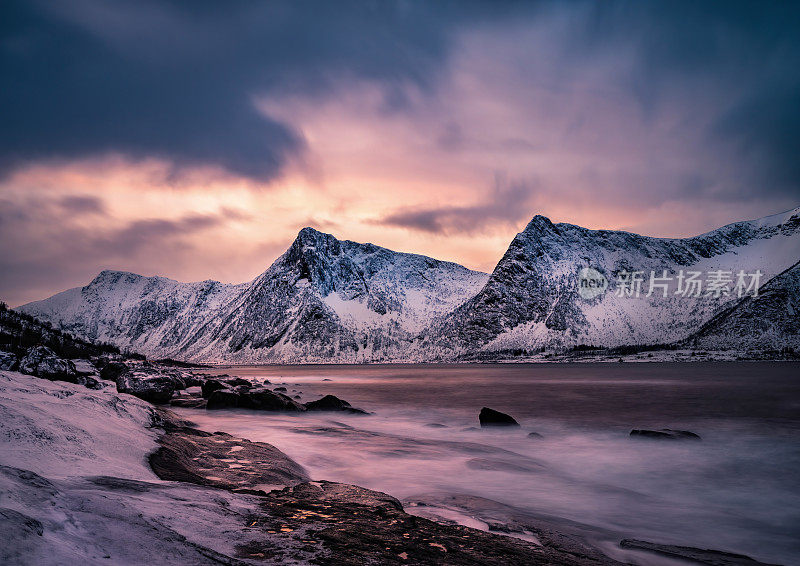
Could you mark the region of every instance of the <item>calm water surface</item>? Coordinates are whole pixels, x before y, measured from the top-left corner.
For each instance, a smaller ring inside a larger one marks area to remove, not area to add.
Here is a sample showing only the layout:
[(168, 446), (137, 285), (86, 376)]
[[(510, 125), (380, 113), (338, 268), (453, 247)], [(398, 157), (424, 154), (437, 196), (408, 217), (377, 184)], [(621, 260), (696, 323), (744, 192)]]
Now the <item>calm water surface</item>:
[[(768, 563), (800, 564), (800, 365), (785, 363), (706, 363), (475, 365), (286, 366), (230, 367), (212, 370), (286, 386), (290, 395), (300, 394), (303, 402), (331, 393), (373, 413), (367, 417), (337, 413), (288, 415), (242, 411), (180, 411), (207, 430), (219, 430), (275, 445), (306, 467), (314, 478), (352, 483), (386, 492), (406, 501), (440, 502), (455, 494), (482, 497), (532, 514), (556, 517), (596, 527), (598, 544), (617, 557), (643, 564), (666, 564), (662, 559), (614, 550), (620, 538), (634, 538), (745, 553)], [(629, 439), (631, 427), (690, 429), (703, 437), (702, 442), (663, 442)], [(484, 405), (510, 414), (522, 424), (522, 430), (476, 431), (478, 413)], [(482, 526), (466, 510), (441, 506), (436, 512), (472, 526)], [(543, 440), (527, 438), (530, 431), (541, 433)]]

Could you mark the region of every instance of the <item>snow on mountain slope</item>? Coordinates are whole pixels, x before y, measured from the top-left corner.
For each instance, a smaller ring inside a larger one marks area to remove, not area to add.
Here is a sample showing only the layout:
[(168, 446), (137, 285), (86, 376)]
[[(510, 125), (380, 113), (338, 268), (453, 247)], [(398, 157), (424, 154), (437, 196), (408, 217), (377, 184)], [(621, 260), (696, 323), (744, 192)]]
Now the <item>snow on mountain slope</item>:
[[(734, 294), (717, 297), (702, 292), (699, 297), (676, 295), (679, 271), (698, 271), (705, 275), (714, 270), (749, 273), (761, 270), (761, 285), (800, 259), (800, 213), (799, 209), (757, 220), (735, 223), (693, 238), (677, 239), (652, 238), (619, 231), (591, 230), (568, 224), (554, 224), (545, 217), (536, 216), (514, 240), (492, 274), (486, 286), (474, 297), (434, 324), (417, 346), (418, 351), (445, 358), (474, 353), (477, 347), (487, 351), (563, 348), (581, 344), (606, 345), (666, 343), (687, 337), (734, 298)], [(593, 267), (608, 279), (609, 290), (593, 299), (583, 299), (578, 292), (578, 270)], [(644, 281), (640, 296), (617, 296), (620, 272), (642, 271)], [(664, 298), (662, 289), (656, 287), (653, 296), (646, 297), (651, 271), (662, 278), (664, 269), (671, 278)]]
[(216, 282), (180, 283), (168, 279), (105, 271), (86, 287), (70, 290), (19, 309), (93, 339), (105, 340), (155, 357), (243, 363), (319, 361), (371, 361), (384, 359), (418, 334), (432, 318), (447, 313), (472, 296), (484, 285), (489, 276), (455, 264), (413, 254), (399, 253), (373, 245), (341, 240), (305, 227), (284, 255), (252, 282), (232, 286)]
[(124, 348), (160, 357), (175, 351), (190, 336), (194, 329), (219, 313), (221, 308), (241, 293), (244, 286), (225, 284), (214, 281), (183, 283), (161, 277), (147, 277), (125, 272), (105, 270), (85, 287), (71, 289), (44, 300), (27, 304), (18, 309), (88, 339), (110, 342)]
[(787, 347), (800, 351), (800, 261), (790, 268), (772, 279), (761, 290), (757, 297), (749, 296), (740, 300), (711, 319), (686, 341), (692, 346), (707, 349), (728, 349), (734, 344), (741, 348), (758, 348), (779, 349)]

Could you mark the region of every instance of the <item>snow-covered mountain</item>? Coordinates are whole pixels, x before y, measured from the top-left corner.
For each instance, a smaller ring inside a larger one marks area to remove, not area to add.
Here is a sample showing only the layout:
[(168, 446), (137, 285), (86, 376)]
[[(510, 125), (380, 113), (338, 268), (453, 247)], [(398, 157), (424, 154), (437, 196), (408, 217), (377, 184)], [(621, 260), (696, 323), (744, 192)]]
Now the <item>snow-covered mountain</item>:
[(770, 280), (761, 290), (757, 297), (751, 296), (744, 297), (712, 318), (686, 341), (690, 346), (707, 349), (721, 349), (735, 343), (739, 348), (767, 348), (776, 349), (787, 347), (800, 351), (800, 261), (792, 267)]
[(432, 319), (450, 311), (477, 293), (489, 276), (452, 263), (413, 254), (399, 253), (374, 245), (339, 240), (310, 228), (303, 228), (287, 251), (254, 281), (234, 286), (217, 282), (183, 283), (159, 277), (144, 277), (124, 272), (104, 271), (85, 287), (71, 289), (45, 300), (25, 305), (19, 309), (83, 336), (113, 343), (151, 356), (202, 361), (254, 362), (350, 362), (382, 360), (402, 349)]
[[(564, 223), (554, 224), (544, 216), (536, 216), (514, 240), (494, 270), (486, 286), (474, 297), (432, 325), (418, 345), (420, 353), (466, 356), (479, 350), (485, 352), (516, 350), (536, 351), (545, 348), (565, 348), (581, 344), (609, 346), (628, 344), (670, 343), (687, 337), (738, 295), (733, 292), (739, 270), (750, 274), (760, 270), (762, 285), (800, 259), (800, 207), (791, 211), (757, 220), (734, 223), (696, 237), (681, 239), (652, 238), (621, 231), (592, 230)], [(731, 294), (708, 295), (704, 288), (698, 297), (676, 294), (680, 270), (699, 272), (704, 279), (710, 272), (721, 270), (732, 273)], [(587, 300), (578, 293), (578, 273), (581, 268), (595, 268), (610, 284), (606, 292)], [(643, 272), (640, 296), (619, 296), (617, 282), (623, 272)], [(667, 290), (655, 286), (653, 295), (647, 297), (651, 272), (664, 280)], [(446, 349), (441, 349), (444, 337), (450, 337)]]
[[(761, 286), (800, 260), (800, 208), (782, 214), (733, 224), (693, 238), (675, 239), (651, 238), (621, 231), (591, 230), (536, 216), (514, 240), (490, 276), (459, 265), (336, 238), (305, 227), (286, 252), (254, 281), (233, 286), (216, 282), (182, 283), (159, 277), (148, 277), (106, 270), (85, 287), (72, 289), (19, 309), (87, 338), (109, 342), (156, 357), (235, 363), (403, 361), (444, 360), (514, 351), (568, 348), (579, 344), (606, 345), (666, 343), (686, 339), (714, 317), (740, 300), (735, 290), (736, 274), (761, 272)], [(701, 292), (697, 297), (677, 292), (680, 277), (694, 271), (706, 278), (720, 269), (733, 277), (727, 294)], [(593, 268), (610, 283), (607, 291), (586, 299), (579, 293), (578, 272), (583, 268)], [(622, 294), (618, 282), (625, 272), (642, 272), (640, 295)], [(666, 284), (647, 297), (651, 271)]]

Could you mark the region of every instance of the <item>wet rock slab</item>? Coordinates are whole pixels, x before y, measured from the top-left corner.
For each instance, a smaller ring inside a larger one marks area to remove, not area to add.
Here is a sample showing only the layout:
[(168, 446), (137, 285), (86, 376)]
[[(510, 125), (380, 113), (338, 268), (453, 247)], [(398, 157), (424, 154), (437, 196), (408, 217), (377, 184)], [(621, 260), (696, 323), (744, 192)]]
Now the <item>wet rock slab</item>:
[(683, 559), (695, 563), (711, 566), (776, 566), (757, 561), (745, 555), (737, 554), (714, 550), (702, 549), (690, 547), (660, 544), (634, 539), (625, 539), (620, 542), (620, 548), (643, 550), (669, 557)]
[(261, 493), (279, 487), (295, 484), (309, 479), (305, 470), (285, 454), (270, 444), (240, 439), (222, 432), (210, 433), (187, 426), (169, 413), (162, 411), (166, 433), (158, 439), (160, 448), (149, 457), (150, 466), (161, 479), (188, 482), (206, 486), (218, 487), (238, 492)]

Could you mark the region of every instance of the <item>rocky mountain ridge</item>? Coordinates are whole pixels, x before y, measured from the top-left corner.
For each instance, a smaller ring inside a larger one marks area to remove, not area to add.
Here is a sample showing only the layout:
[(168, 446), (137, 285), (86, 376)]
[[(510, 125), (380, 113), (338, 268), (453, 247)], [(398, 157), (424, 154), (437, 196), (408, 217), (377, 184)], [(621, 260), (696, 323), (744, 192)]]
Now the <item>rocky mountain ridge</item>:
[[(531, 352), (568, 349), (580, 345), (612, 346), (677, 342), (688, 338), (719, 314), (741, 300), (733, 287), (737, 273), (759, 274), (762, 287), (800, 260), (800, 208), (777, 215), (731, 224), (693, 238), (674, 239), (654, 238), (621, 231), (587, 229), (537, 216), (517, 235), (491, 274), (475, 272), (457, 264), (345, 240), (305, 227), (286, 252), (252, 282), (234, 285), (210, 281), (188, 283), (105, 270), (89, 284), (19, 308), (23, 311), (85, 338), (104, 341), (154, 357), (205, 362), (248, 363), (400, 362), (457, 360), (478, 353), (487, 358), (510, 351)], [(725, 293), (680, 294), (684, 271), (708, 275), (715, 271), (730, 272), (731, 284)], [(579, 294), (577, 273), (588, 267), (609, 283), (606, 291), (588, 299)], [(642, 273), (641, 292), (635, 295), (620, 293), (620, 277), (629, 272)], [(774, 332), (757, 344), (778, 349), (794, 344), (796, 337)], [(648, 296), (650, 272), (669, 281)]]

